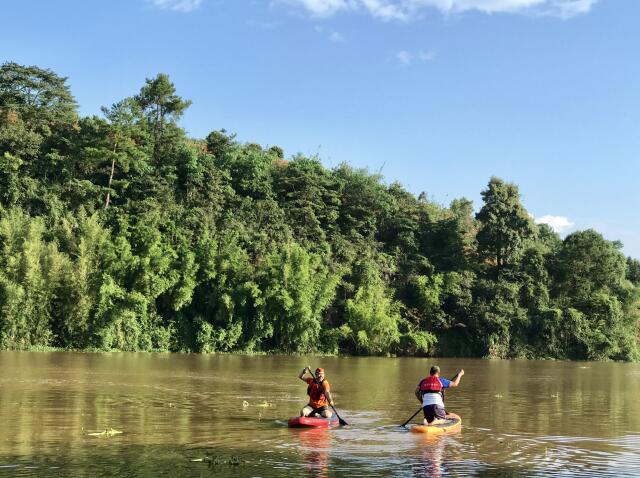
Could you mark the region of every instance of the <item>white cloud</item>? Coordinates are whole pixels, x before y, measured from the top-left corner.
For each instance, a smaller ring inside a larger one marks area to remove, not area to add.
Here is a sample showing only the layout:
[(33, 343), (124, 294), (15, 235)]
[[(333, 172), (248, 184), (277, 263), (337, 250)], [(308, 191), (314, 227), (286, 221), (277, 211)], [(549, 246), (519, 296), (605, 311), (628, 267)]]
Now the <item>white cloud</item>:
[(425, 6), (434, 7), (445, 13), (470, 11), (475, 10), (487, 13), (531, 13), (541, 15), (554, 16), (562, 18), (569, 18), (581, 14), (588, 13), (591, 9), (599, 0), (397, 0), (403, 3)]
[(386, 20), (409, 20), (409, 10), (403, 5), (406, 1), (395, 2), (391, 2), (388, 0), (360, 0), (360, 2), (371, 15)]
[(396, 52), (395, 56), (398, 61), (403, 65), (406, 66), (410, 64), (412, 60), (412, 55), (408, 52), (403, 50), (401, 51)]
[(151, 3), (158, 8), (163, 9), (185, 12), (190, 12), (198, 8), (203, 0), (150, 0)]
[(418, 58), (422, 61), (424, 62), (433, 60), (435, 57), (435, 51), (432, 49), (425, 51), (419, 51), (418, 54)]
[(342, 11), (356, 11), (365, 12), (377, 18), (385, 20), (409, 20), (419, 15), (422, 10), (429, 9), (436, 9), (445, 14), (466, 12), (475, 10), (489, 14), (496, 13), (522, 13), (543, 16), (552, 16), (565, 19), (588, 13), (599, 0), (278, 0), (282, 2), (303, 7), (312, 14), (318, 16), (329, 16)]
[(536, 224), (546, 224), (550, 226), (557, 234), (575, 225), (574, 223), (569, 221), (567, 217), (561, 216), (546, 215), (535, 219)]
[(431, 50), (420, 50), (416, 52), (412, 51), (403, 50), (397, 51), (394, 55), (395, 60), (399, 62), (400, 65), (404, 66), (408, 66), (417, 61), (424, 62), (428, 62), (434, 59), (436, 54), (434, 50), (430, 49)]
[(302, 6), (312, 14), (316, 16), (329, 16), (341, 10), (346, 10), (353, 9), (356, 5), (356, 0), (282, 0), (283, 2), (291, 4), (297, 4)]
[(555, 16), (562, 18), (570, 18), (580, 14), (585, 14), (589, 12), (591, 8), (598, 0), (571, 0), (573, 1), (558, 2), (554, 5), (552, 5), (550, 10), (547, 13), (548, 15)]

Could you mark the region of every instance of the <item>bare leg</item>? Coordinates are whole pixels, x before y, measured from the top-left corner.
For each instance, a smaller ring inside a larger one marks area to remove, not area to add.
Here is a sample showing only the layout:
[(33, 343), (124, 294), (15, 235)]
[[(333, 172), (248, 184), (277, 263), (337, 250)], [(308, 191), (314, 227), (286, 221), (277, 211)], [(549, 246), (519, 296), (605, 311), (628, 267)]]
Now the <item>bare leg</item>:
[(303, 408), (300, 413), (300, 416), (305, 417), (309, 416), (312, 413), (313, 409), (307, 405), (308, 406), (303, 407)]
[(322, 416), (325, 418), (331, 418), (333, 414), (331, 410), (330, 410), (327, 409), (322, 412)]

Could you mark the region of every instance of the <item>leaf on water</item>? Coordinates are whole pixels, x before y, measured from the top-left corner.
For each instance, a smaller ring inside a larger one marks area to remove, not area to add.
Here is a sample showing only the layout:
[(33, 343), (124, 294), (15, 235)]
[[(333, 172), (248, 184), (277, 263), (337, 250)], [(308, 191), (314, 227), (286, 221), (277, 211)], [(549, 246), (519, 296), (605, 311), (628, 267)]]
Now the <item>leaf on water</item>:
[(98, 432), (88, 433), (89, 436), (106, 436), (108, 437), (119, 434), (121, 434), (124, 432), (111, 428), (107, 429), (103, 430), (105, 431)]

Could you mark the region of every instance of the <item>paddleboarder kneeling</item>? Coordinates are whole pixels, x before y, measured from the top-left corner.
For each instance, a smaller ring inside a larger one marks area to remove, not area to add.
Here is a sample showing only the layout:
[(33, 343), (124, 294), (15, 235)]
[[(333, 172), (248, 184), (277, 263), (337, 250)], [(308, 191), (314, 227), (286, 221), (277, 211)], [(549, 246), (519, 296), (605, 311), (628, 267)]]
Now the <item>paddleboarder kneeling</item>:
[(415, 392), (416, 397), (422, 404), (424, 415), (424, 425), (434, 425), (446, 421), (446, 414), (443, 397), (444, 393), (444, 389), (458, 386), (461, 378), (464, 374), (464, 370), (460, 370), (453, 380), (449, 380), (440, 376), (440, 368), (435, 365), (431, 367), (429, 377), (424, 378), (419, 384)]
[(307, 393), (309, 396), (309, 403), (301, 410), (300, 415), (305, 417), (310, 416), (321, 416), (325, 418), (330, 418), (333, 414), (329, 407), (333, 406), (333, 402), (330, 391), (330, 383), (325, 379), (324, 368), (317, 368), (315, 371), (315, 378), (304, 377), (307, 371), (311, 373), (310, 367), (305, 367), (298, 377), (307, 383)]

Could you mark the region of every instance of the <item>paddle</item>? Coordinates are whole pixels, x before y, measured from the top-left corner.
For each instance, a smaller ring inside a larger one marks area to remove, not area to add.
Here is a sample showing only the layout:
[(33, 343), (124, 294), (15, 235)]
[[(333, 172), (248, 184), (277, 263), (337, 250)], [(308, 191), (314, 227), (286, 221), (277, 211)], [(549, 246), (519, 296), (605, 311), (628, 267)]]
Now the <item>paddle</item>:
[(422, 405), (410, 418), (401, 425), (401, 427), (405, 427), (406, 429), (405, 425), (409, 423), (421, 410), (422, 412)]
[[(404, 422), (401, 426), (402, 427), (407, 428), (405, 427), (422, 409), (422, 405), (408, 420)], [(458, 371), (451, 380), (451, 381), (455, 381), (456, 377), (459, 375), (460, 371)], [(442, 395), (444, 400), (444, 389), (445, 391), (444, 387), (442, 390)]]
[[(338, 418), (339, 419), (339, 423), (341, 426), (345, 426), (349, 424), (348, 423), (340, 417), (336, 409), (333, 404), (330, 404), (331, 407)], [(315, 376), (311, 371), (310, 367), (307, 367), (309, 374), (311, 374), (315, 381)]]

